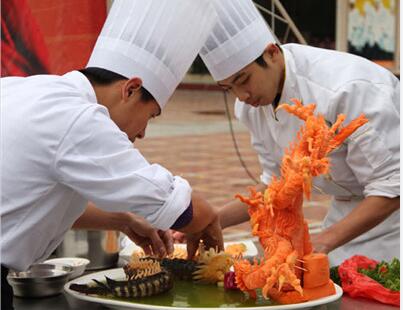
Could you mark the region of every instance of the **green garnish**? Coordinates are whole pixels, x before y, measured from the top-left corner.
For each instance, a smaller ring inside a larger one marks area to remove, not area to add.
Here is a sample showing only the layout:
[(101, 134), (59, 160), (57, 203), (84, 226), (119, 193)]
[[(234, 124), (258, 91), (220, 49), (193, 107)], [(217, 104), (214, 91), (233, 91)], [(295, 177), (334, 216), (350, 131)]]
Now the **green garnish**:
[(399, 259), (395, 258), (389, 263), (382, 261), (377, 264), (374, 269), (369, 269), (359, 268), (357, 271), (371, 278), (379, 283), (385, 287), (393, 291), (400, 291), (400, 263)]
[(330, 268), (330, 277), (333, 282), (338, 285), (341, 286), (341, 281), (338, 270), (338, 266), (335, 266)]

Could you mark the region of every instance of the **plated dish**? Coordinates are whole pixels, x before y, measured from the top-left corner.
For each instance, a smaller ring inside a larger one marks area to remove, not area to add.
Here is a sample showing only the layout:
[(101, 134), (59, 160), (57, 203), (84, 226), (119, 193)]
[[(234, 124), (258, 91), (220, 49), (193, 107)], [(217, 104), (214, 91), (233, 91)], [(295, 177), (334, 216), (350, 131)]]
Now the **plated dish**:
[(196, 307), (200, 310), (206, 310), (215, 307), (224, 307), (228, 309), (261, 310), (274, 310), (297, 309), (302, 309), (325, 304), (338, 300), (342, 295), (342, 289), (335, 284), (336, 294), (316, 300), (298, 304), (277, 305), (269, 304), (264, 304), (265, 301), (261, 300), (254, 301), (247, 298), (244, 293), (237, 291), (225, 291), (224, 288), (211, 285), (205, 285), (193, 284), (187, 281), (176, 281), (174, 284), (174, 289), (162, 295), (130, 300), (118, 299), (112, 299), (83, 294), (72, 290), (69, 288), (71, 284), (86, 284), (93, 283), (93, 279), (100, 281), (104, 281), (106, 277), (117, 280), (126, 278), (122, 268), (116, 268), (86, 275), (69, 282), (64, 287), (65, 291), (70, 295), (78, 299), (101, 304), (110, 308), (123, 309), (158, 309), (165, 308), (177, 310), (182, 309), (188, 309), (191, 307)]

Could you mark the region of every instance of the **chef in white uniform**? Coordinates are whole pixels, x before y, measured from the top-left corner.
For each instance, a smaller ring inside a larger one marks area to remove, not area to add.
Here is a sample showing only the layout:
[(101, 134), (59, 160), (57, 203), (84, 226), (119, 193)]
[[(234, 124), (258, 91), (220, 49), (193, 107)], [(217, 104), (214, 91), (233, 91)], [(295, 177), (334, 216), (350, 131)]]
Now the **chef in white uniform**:
[[(311, 237), (315, 250), (328, 253), (332, 264), (337, 265), (354, 254), (362, 254), (378, 260), (399, 257), (400, 149), (400, 108), (399, 104), (400, 90), (400, 81), (387, 70), (363, 58), (345, 53), (296, 44), (277, 45), (274, 38), (260, 14), (250, 0), (237, 1), (221, 0), (214, 3), (219, 20), (200, 53), (211, 74), (221, 87), (236, 94), (235, 115), (249, 129), (253, 146), (257, 152), (262, 167), (261, 184), (257, 188), (263, 191), (273, 175), (279, 175), (280, 164), (284, 151), (295, 138), (302, 121), (282, 110), (275, 112), (277, 105), (284, 102), (290, 103), (291, 98), (301, 99), (305, 103), (317, 103), (316, 113), (322, 113), (329, 124), (334, 123), (338, 114), (346, 114), (345, 125), (363, 112), (370, 121), (348, 138), (342, 146), (331, 154), (331, 171), (329, 175), (316, 179), (314, 188), (320, 193), (332, 195), (332, 204), (323, 224), (322, 232)], [(233, 202), (221, 210), (223, 228), (247, 220), (247, 207), (239, 202)]]
[[(27, 77), (9, 77), (1, 79), (1, 173), (1, 249), (2, 285), (8, 269), (24, 270), (34, 263), (46, 259), (63, 239), (64, 234), (83, 213), (89, 200), (105, 212), (137, 213), (157, 229), (166, 230), (172, 227), (189, 234), (193, 246), (201, 236), (212, 246), (222, 247), (222, 237), (217, 214), (207, 202), (195, 194), (186, 180), (172, 174), (160, 165), (148, 163), (131, 142), (144, 136), (148, 120), (159, 114), (196, 56), (217, 18), (209, 1), (165, 0), (115, 0), (84, 73), (74, 71), (61, 75), (42, 75)], [(93, 224), (99, 229), (103, 222), (94, 217)], [(90, 207), (87, 211), (95, 216), (100, 213)], [(86, 215), (85, 226), (92, 226)]]

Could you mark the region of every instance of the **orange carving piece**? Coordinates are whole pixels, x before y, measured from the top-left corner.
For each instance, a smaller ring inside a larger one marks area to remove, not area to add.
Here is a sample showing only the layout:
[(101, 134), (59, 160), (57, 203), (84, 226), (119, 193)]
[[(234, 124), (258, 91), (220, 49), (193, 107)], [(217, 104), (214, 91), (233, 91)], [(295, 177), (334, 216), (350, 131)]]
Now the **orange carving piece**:
[[(345, 119), (344, 115), (339, 115), (335, 123), (330, 127), (326, 124), (325, 118), (321, 115), (314, 115), (316, 104), (303, 105), (298, 99), (292, 99), (295, 105), (281, 104), (277, 109), (283, 109), (296, 116), (305, 122), (298, 133), (296, 138), (285, 151), (281, 165), (281, 173), (279, 177), (273, 176), (264, 193), (258, 192), (251, 188), (249, 198), (239, 195), (235, 196), (249, 206), (250, 223), (252, 228), (252, 235), (257, 236), (264, 250), (264, 257), (252, 264), (247, 260), (240, 259), (236, 260), (234, 266), (237, 284), (240, 289), (249, 293), (252, 297), (256, 296), (255, 289), (261, 288), (264, 297), (273, 299), (283, 303), (290, 303), (301, 302), (334, 294), (334, 286), (324, 268), (328, 270), (328, 259), (326, 254), (312, 254), (312, 246), (309, 235), (307, 223), (304, 219), (302, 206), (304, 197), (310, 199), (313, 178), (320, 175), (329, 173), (330, 166), (329, 153), (342, 144), (345, 139), (368, 121), (363, 114), (355, 119), (348, 125), (342, 128), (342, 124)], [(320, 276), (313, 275), (320, 269)], [(304, 278), (304, 285), (300, 282)]]

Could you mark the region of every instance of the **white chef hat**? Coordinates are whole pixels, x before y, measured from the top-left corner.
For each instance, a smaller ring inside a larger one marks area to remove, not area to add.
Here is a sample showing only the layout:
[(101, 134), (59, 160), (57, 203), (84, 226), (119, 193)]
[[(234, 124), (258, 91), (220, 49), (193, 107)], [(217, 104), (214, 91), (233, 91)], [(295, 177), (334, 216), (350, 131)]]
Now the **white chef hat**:
[(275, 43), (276, 41), (266, 23), (251, 0), (216, 0), (212, 2), (218, 17), (218, 22), (214, 27), (201, 50), (200, 55), (216, 82), (227, 78), (240, 70), (260, 56), (263, 52), (266, 46), (271, 42)]
[(210, 0), (115, 0), (86, 67), (98, 67), (112, 71), (128, 78), (137, 77), (141, 78), (144, 86), (154, 97), (162, 109), (182, 79), (192, 63), (216, 21), (216, 16)]

